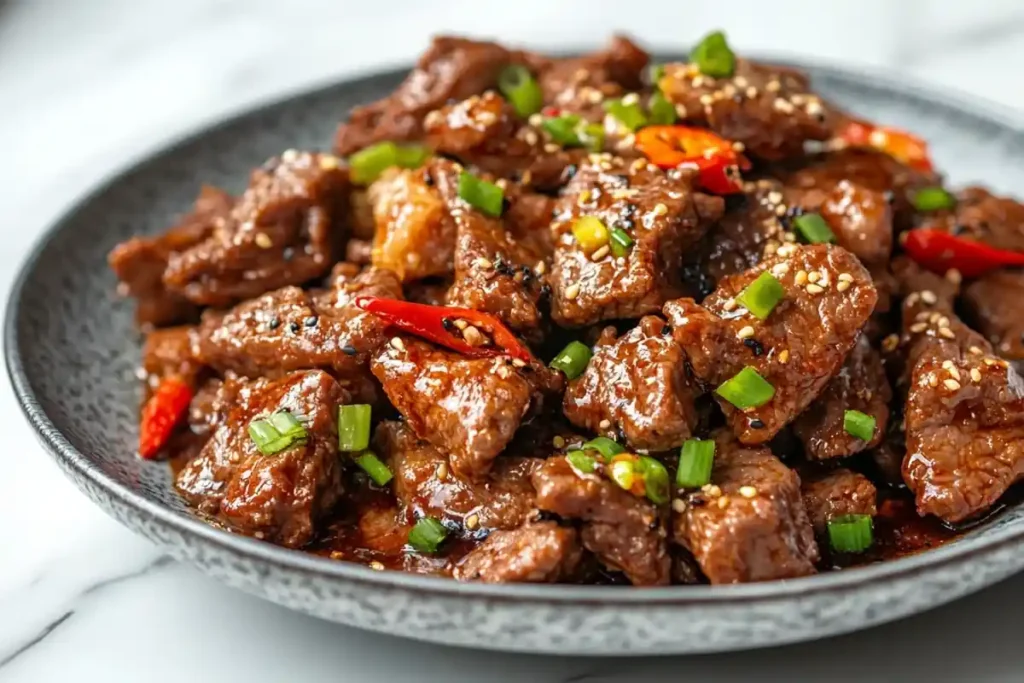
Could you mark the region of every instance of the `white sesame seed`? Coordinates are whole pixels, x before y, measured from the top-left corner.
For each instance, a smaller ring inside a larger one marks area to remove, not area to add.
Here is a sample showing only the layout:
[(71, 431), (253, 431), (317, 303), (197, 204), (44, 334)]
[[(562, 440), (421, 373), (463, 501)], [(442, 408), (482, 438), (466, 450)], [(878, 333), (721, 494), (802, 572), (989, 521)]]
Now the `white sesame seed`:
[(816, 284), (807, 284), (806, 291), (811, 294), (819, 294), (823, 292), (824, 288)]
[(795, 277), (795, 281), (797, 285), (801, 285), (805, 284), (808, 280), (808, 274), (805, 270), (801, 270), (797, 272)]
[(744, 339), (749, 338), (753, 336), (755, 332), (753, 326), (746, 326), (737, 331), (737, 337), (740, 339)]
[(916, 334), (924, 331), (928, 327), (927, 323), (921, 322), (910, 326), (909, 331)]
[(682, 513), (686, 511), (687, 506), (685, 502), (681, 499), (676, 498), (672, 502), (672, 509), (678, 513)]
[(785, 364), (788, 363), (790, 357), (790, 353), (788, 349), (784, 349), (778, 354), (778, 359), (781, 364)]
[(739, 491), (740, 495), (748, 499), (756, 497), (758, 492), (756, 488), (752, 486), (740, 486)]
[(737, 306), (735, 299), (729, 298), (723, 302), (722, 307), (724, 311), (729, 312), (733, 311)]
[(598, 249), (593, 253), (591, 257), (593, 261), (597, 262), (602, 260), (609, 254), (610, 250), (609, 245), (604, 245)]
[(729, 504), (729, 500), (728, 496), (722, 495), (724, 496), (719, 497), (717, 501), (717, 506), (721, 509), (727, 508)]
[(547, 143), (543, 146), (543, 150), (548, 153), (551, 154), (557, 153), (560, 149), (558, 145), (553, 143)]
[(660, 216), (668, 214), (668, 207), (663, 203), (658, 203), (653, 209), (652, 213), (656, 216)]
[(447, 479), (449, 472), (449, 467), (447, 462), (443, 462), (438, 465), (435, 473), (438, 479), (442, 480), (442, 481)]
[(611, 423), (608, 419), (604, 419), (599, 422), (599, 429), (603, 430), (607, 430), (611, 428)]
[(968, 348), (971, 354), (978, 355), (983, 355), (983, 351), (980, 347), (976, 346), (972, 346)]
[(932, 305), (937, 302), (937, 296), (932, 291), (928, 290), (923, 290), (920, 294), (923, 301), (927, 304)]
[(838, 275), (837, 279), (840, 281), (844, 281), (851, 282), (854, 280), (853, 276), (848, 273), (844, 272)]
[(780, 277), (788, 273), (789, 269), (789, 265), (786, 263), (779, 263), (772, 267), (771, 271), (773, 275)]
[(947, 327), (942, 327), (938, 329), (938, 334), (943, 337), (949, 339), (955, 339), (956, 337), (955, 333), (951, 329)]
[(397, 337), (393, 337), (390, 341), (390, 346), (395, 349), (399, 351), (404, 351), (405, 347), (404, 343), (401, 338)]
[(273, 247), (273, 242), (267, 234), (263, 232), (258, 232), (254, 238), (255, 243), (261, 248), (266, 249)]
[(484, 340), (483, 336), (477, 328), (469, 324), (462, 332), (463, 337), (471, 346), (479, 346)]
[(564, 294), (567, 299), (572, 300), (576, 299), (579, 294), (581, 289), (579, 284), (572, 284), (567, 287)]
[(929, 386), (934, 387), (938, 387), (938, 378), (934, 373), (930, 373), (928, 377), (928, 382)]
[(541, 275), (545, 274), (546, 270), (546, 263), (543, 261), (539, 261), (534, 267), (534, 271), (537, 275)]
[(973, 368), (970, 370), (970, 374), (972, 381), (976, 382), (976, 383), (981, 381), (982, 377), (981, 373), (978, 368)]
[(469, 323), (465, 320), (460, 318), (455, 320), (453, 324), (454, 324), (456, 328), (460, 330), (464, 330), (468, 327)]
[(962, 275), (959, 270), (953, 268), (948, 270), (945, 274), (945, 279), (949, 282), (955, 285), (959, 285), (962, 281)]
[(847, 291), (851, 286), (851, 282), (845, 280), (841, 280), (837, 285), (837, 290), (841, 292)]
[(522, 360), (518, 358), (513, 358), (512, 361), (513, 366), (517, 367), (518, 368), (522, 368), (526, 366), (526, 363)]
[(484, 257), (478, 257), (474, 260), (474, 264), (480, 268), (485, 269), (490, 269), (494, 266), (493, 262), (488, 259)]
[(807, 279), (812, 283), (816, 283), (821, 277), (820, 272), (815, 271), (808, 274)]
[(949, 373), (955, 380), (959, 381), (961, 380), (961, 376), (958, 369), (955, 367), (951, 367), (947, 369)]
[(380, 561), (374, 560), (369, 563), (370, 568), (377, 571), (382, 571), (386, 568)]
[(480, 519), (478, 514), (472, 514), (465, 518), (464, 523), (465, 528), (469, 530), (473, 530), (477, 528), (479, 524)]
[(960, 390), (961, 386), (960, 383), (955, 380), (951, 379), (947, 379), (943, 381), (943, 385), (948, 389), (952, 391)]

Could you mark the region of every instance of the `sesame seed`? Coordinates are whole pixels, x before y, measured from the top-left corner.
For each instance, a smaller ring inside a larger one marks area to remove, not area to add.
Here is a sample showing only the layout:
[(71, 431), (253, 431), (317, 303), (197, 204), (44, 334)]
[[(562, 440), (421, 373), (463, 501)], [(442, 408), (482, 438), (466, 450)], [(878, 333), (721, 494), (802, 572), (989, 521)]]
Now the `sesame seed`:
[(824, 288), (816, 284), (807, 284), (806, 291), (811, 294), (819, 294), (823, 292)]
[(790, 114), (794, 112), (795, 110), (794, 106), (788, 100), (781, 98), (776, 98), (773, 103), (774, 109), (783, 113)]
[(604, 245), (595, 251), (591, 256), (592, 260), (596, 262), (600, 261), (606, 257), (610, 253), (610, 249), (608, 245)]
[(265, 536), (264, 532), (260, 531), (256, 531), (253, 536), (258, 539), (262, 540)]
[(391, 347), (395, 349), (400, 351), (404, 351), (405, 347), (404, 343), (401, 338), (397, 337), (392, 337), (389, 343)]
[(685, 512), (687, 507), (685, 501), (677, 498), (672, 501), (672, 508), (675, 512), (680, 513)]
[(556, 449), (560, 449), (564, 447), (566, 443), (564, 437), (555, 435), (552, 440), (552, 444)]
[(738, 141), (734, 141), (732, 145), (733, 150), (739, 153), (744, 152), (746, 148), (744, 143)]
[(917, 292), (913, 292), (907, 296), (905, 303), (909, 306), (914, 306), (921, 296)]
[(947, 327), (942, 327), (938, 329), (938, 334), (943, 337), (949, 339), (955, 339), (956, 337), (955, 333), (951, 329)]
[(518, 358), (513, 358), (512, 361), (513, 366), (517, 367), (518, 368), (522, 368), (526, 366), (526, 363), (522, 360)]
[(790, 357), (790, 353), (788, 349), (784, 349), (778, 354), (778, 359), (780, 363), (784, 364), (788, 363)]
[(837, 285), (837, 290), (841, 292), (847, 291), (851, 287), (851, 283), (845, 280), (841, 280)]
[(480, 519), (478, 514), (472, 514), (465, 518), (464, 523), (465, 528), (471, 530), (476, 529), (479, 525)]
[(808, 274), (805, 270), (801, 270), (797, 272), (795, 277), (795, 281), (797, 285), (802, 285), (806, 283), (808, 279)]
[(560, 150), (559, 146), (553, 143), (546, 143), (543, 148), (544, 151), (550, 154), (556, 153)]
[(572, 284), (566, 288), (564, 294), (567, 299), (572, 300), (576, 299), (580, 292), (580, 284)]
[(528, 144), (532, 146), (537, 144), (539, 140), (537, 133), (535, 131), (527, 129), (523, 135), (524, 139)]
[(321, 169), (327, 171), (337, 169), (339, 166), (339, 162), (338, 158), (331, 155), (321, 155), (318, 162)]
[(981, 381), (982, 377), (980, 370), (977, 368), (972, 368), (970, 371), (970, 376), (972, 380), (977, 383)]
[(962, 275), (959, 270), (952, 268), (945, 273), (945, 279), (949, 282), (955, 285), (959, 285), (962, 281)]
[(737, 336), (740, 339), (744, 339), (752, 337), (754, 334), (754, 328), (751, 326), (745, 326), (738, 331)]
[(958, 369), (955, 367), (948, 368), (949, 373), (955, 380), (959, 381), (961, 380), (961, 376)]
[(723, 310), (730, 312), (736, 309), (737, 305), (736, 301), (732, 298), (728, 298), (722, 305)]
[(948, 389), (952, 391), (960, 390), (961, 386), (958, 381), (951, 379), (947, 379), (943, 381), (943, 385)]
[(766, 84), (765, 89), (772, 93), (778, 93), (781, 89), (781, 83), (777, 80), (771, 80)]
[(717, 502), (717, 506), (721, 509), (727, 508), (729, 504), (729, 500), (728, 496), (722, 495), (724, 496), (719, 497)]
[(454, 326), (461, 331), (467, 328), (469, 324), (466, 320), (460, 318), (453, 321)]
[(924, 331), (928, 327), (927, 323), (921, 322), (910, 326), (909, 331), (916, 334)]
[(599, 422), (599, 429), (603, 430), (607, 430), (611, 428), (611, 423), (608, 419), (604, 419)]
[(838, 275), (837, 280), (842, 281), (853, 282), (854, 278), (849, 273), (843, 272)]
[(476, 327), (469, 325), (462, 331), (463, 338), (471, 345), (476, 346), (481, 345), (484, 340), (483, 336)]
[(782, 202), (783, 196), (781, 192), (777, 191), (771, 191), (767, 196), (768, 201), (772, 204), (778, 204)]
[(255, 243), (261, 248), (266, 249), (273, 247), (273, 242), (267, 234), (262, 232), (258, 232), (254, 238)]
[(377, 571), (382, 571), (386, 568), (380, 561), (374, 560), (369, 563), (369, 567)]
[(891, 352), (896, 349), (899, 344), (899, 336), (896, 334), (891, 334), (883, 339), (882, 344), (882, 349), (887, 352)]
[(783, 257), (788, 257), (793, 253), (795, 249), (792, 245), (785, 244), (777, 248), (776, 255)]
[(753, 99), (757, 97), (759, 93), (758, 89), (754, 86), (750, 86), (746, 88), (745, 93), (748, 98)]
[(485, 269), (490, 269), (494, 266), (493, 262), (488, 259), (484, 257), (478, 257), (474, 260), (474, 264), (480, 268)]
[(652, 213), (656, 216), (660, 216), (668, 214), (668, 207), (663, 203), (658, 203), (653, 209)]
[(534, 267), (534, 272), (538, 275), (543, 275), (546, 271), (546, 265), (544, 261), (539, 261)]
[(929, 386), (934, 387), (938, 387), (938, 378), (933, 373), (928, 375), (928, 382)]
[(712, 96), (708, 94), (703, 94), (699, 99), (700, 103), (706, 107), (711, 105), (714, 100)]
[(713, 497), (717, 497), (722, 495), (721, 489), (718, 485), (712, 484), (708, 484), (703, 486), (701, 490), (709, 495)]
[(786, 263), (779, 263), (772, 267), (771, 271), (773, 275), (778, 276), (782, 276), (789, 272), (789, 265)]
[(976, 346), (972, 346), (968, 348), (971, 354), (978, 355), (983, 355), (983, 351), (980, 347)]
[(937, 297), (931, 290), (925, 290), (920, 293), (921, 295), (921, 299), (927, 304), (932, 305), (937, 302)]
[(816, 271), (809, 273), (807, 279), (812, 283), (816, 283), (821, 277), (820, 273)]
[(449, 472), (449, 467), (447, 462), (443, 462), (438, 465), (435, 473), (438, 479), (442, 480), (442, 481), (447, 479)]
[(740, 495), (748, 499), (753, 498), (757, 496), (757, 489), (752, 486), (740, 486), (739, 491)]

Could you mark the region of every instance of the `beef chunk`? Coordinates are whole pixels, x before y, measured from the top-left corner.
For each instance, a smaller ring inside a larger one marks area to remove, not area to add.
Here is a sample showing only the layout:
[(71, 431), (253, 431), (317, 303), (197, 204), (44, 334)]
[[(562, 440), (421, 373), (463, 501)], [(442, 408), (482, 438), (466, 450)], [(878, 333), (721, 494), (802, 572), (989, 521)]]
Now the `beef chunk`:
[(995, 248), (1013, 251), (1024, 251), (1024, 204), (1007, 197), (998, 197), (982, 187), (969, 187), (957, 193), (955, 209), (922, 214), (917, 217), (922, 227), (942, 229), (954, 235), (984, 243)]
[[(557, 238), (552, 282), (553, 290), (552, 317), (562, 326), (582, 326), (609, 319), (634, 318), (657, 311), (665, 301), (679, 294), (679, 275), (685, 250), (699, 240), (707, 228), (723, 211), (722, 199), (693, 192), (693, 177), (687, 172), (676, 170), (665, 172), (649, 164), (608, 157), (589, 161), (581, 167), (563, 193), (552, 229)], [(572, 226), (580, 216), (596, 216), (610, 229), (621, 228), (631, 235), (634, 243), (627, 256), (617, 258), (608, 254), (599, 259), (583, 251), (573, 237)]]
[[(774, 387), (774, 397), (760, 407), (742, 411), (715, 395), (740, 441), (749, 445), (767, 442), (811, 403), (842, 365), (874, 307), (876, 294), (868, 273), (848, 251), (831, 245), (786, 246), (760, 265), (741, 274), (726, 277), (700, 307), (689, 298), (670, 302), (665, 307), (665, 314), (673, 328), (673, 335), (687, 353), (697, 378), (716, 387), (749, 366)], [(735, 297), (764, 271), (770, 271), (784, 287), (785, 295), (765, 321), (760, 321), (737, 303)]]
[(964, 301), (969, 310), (970, 318), (980, 332), (986, 336), (1000, 356), (1018, 363), (1018, 367), (1024, 367), (1024, 301), (1024, 271), (1008, 270), (998, 270), (985, 275), (968, 285), (964, 293)]
[(531, 523), (514, 530), (498, 531), (492, 534), (477, 548), (469, 553), (454, 570), (454, 577), (460, 580), (475, 580), (493, 583), (514, 582), (550, 583), (565, 580), (571, 576), (579, 563), (581, 555), (577, 532), (574, 528), (563, 527), (550, 520)]
[(603, 331), (594, 349), (594, 354), (583, 375), (570, 383), (564, 398), (563, 407), (566, 416), (575, 426), (614, 438), (621, 434), (630, 446), (641, 449), (664, 450), (680, 446), (689, 436), (697, 421), (694, 399), (699, 392), (689, 376), (683, 351), (670, 334), (671, 330), (663, 320), (655, 316), (645, 316), (636, 327), (617, 339), (614, 327), (608, 327)]
[[(878, 445), (885, 434), (889, 416), (889, 404), (892, 394), (879, 354), (872, 348), (867, 338), (861, 336), (838, 373), (829, 381), (820, 395), (795, 421), (794, 430), (803, 443), (807, 456), (816, 460), (849, 456)], [(846, 432), (844, 426), (844, 415), (846, 410), (856, 410), (874, 417), (876, 421), (874, 436), (866, 442)]]
[(844, 515), (861, 514), (875, 516), (877, 493), (875, 486), (864, 476), (847, 469), (840, 468), (823, 474), (811, 475), (802, 477), (802, 492), (804, 504), (815, 531), (819, 534), (826, 534), (828, 520)]
[(830, 106), (811, 92), (807, 75), (794, 70), (737, 59), (733, 77), (717, 79), (701, 74), (694, 64), (668, 64), (658, 85), (669, 100), (674, 103), (687, 122), (709, 128), (726, 139), (742, 143), (749, 154), (765, 160), (772, 160), (803, 155), (805, 140), (823, 141), (831, 137), (837, 116)]
[[(233, 403), (223, 423), (217, 426), (200, 454), (178, 473), (176, 487), (188, 502), (240, 533), (266, 539), (288, 547), (300, 547), (312, 539), (318, 518), (332, 507), (341, 494), (341, 471), (337, 456), (337, 408), (349, 398), (341, 387), (325, 372), (312, 371), (293, 374), (277, 380), (226, 380), (226, 391), (233, 396)], [(286, 410), (305, 417), (308, 441), (272, 455), (262, 455), (248, 433), (248, 426), (255, 419), (279, 410)]]
[(300, 369), (321, 368), (330, 370), (346, 383), (363, 384), (368, 380), (366, 366), (369, 356), (385, 339), (386, 324), (376, 317), (355, 307), (353, 302), (356, 297), (367, 295), (401, 299), (401, 288), (394, 274), (387, 270), (369, 269), (362, 272), (350, 264), (339, 264), (334, 270), (329, 291), (310, 293), (296, 287), (285, 287), (245, 302), (226, 312), (207, 312), (195, 334), (195, 352), (198, 359), (222, 372), (230, 371), (253, 377), (264, 375), (276, 376)]
[(452, 270), (456, 231), (455, 226), (436, 187), (434, 177), (440, 170), (451, 168), (451, 162), (435, 160), (416, 170), (389, 169), (370, 187), (368, 193), (376, 226), (371, 260), (375, 266), (392, 270), (405, 282), (447, 274)]
[(529, 371), (515, 367), (504, 357), (472, 358), (437, 348), (411, 337), (397, 337), (375, 354), (371, 362), (371, 371), (383, 385), (384, 391), (416, 435), (449, 454), (452, 470), (464, 478), (479, 481), (485, 477), (493, 461), (510, 441), (523, 419), (542, 403), (544, 393), (550, 389), (545, 382), (559, 382), (546, 368), (531, 366)]
[(469, 481), (450, 471), (447, 456), (429, 443), (421, 440), (404, 424), (397, 422), (384, 422), (376, 429), (375, 442), (378, 451), (388, 462), (395, 475), (393, 489), (409, 520), (427, 516), (459, 522), (471, 536), (479, 529), (515, 529), (523, 523), (534, 506), (534, 495), (530, 474), (542, 461), (534, 458), (500, 457), (495, 460), (489, 473), (479, 482)]
[(746, 270), (760, 263), (763, 258), (771, 256), (784, 241), (786, 231), (779, 214), (785, 215), (786, 208), (782, 201), (782, 184), (772, 180), (761, 180), (746, 184), (743, 201), (735, 203), (724, 215), (721, 220), (708, 234), (698, 259), (702, 266), (715, 282), (723, 278)]
[(947, 522), (960, 522), (989, 508), (1024, 472), (1024, 381), (1006, 361), (996, 357), (988, 341), (962, 323), (952, 312), (947, 299), (929, 290), (911, 292), (903, 301), (903, 341), (909, 378), (905, 412), (907, 452), (903, 464), (903, 478), (915, 494), (918, 513), (934, 515)]
[(347, 155), (372, 144), (383, 141), (407, 141), (420, 139), (423, 133), (422, 126), (426, 114), (452, 100), (461, 100), (495, 87), (501, 70), (511, 63), (527, 61), (523, 53), (510, 51), (495, 43), (448, 36), (434, 37), (428, 50), (421, 56), (414, 69), (392, 94), (374, 103), (353, 109), (348, 120), (340, 125), (335, 136), (334, 147), (338, 154)]
[(134, 237), (114, 248), (109, 255), (109, 264), (120, 281), (119, 292), (136, 298), (136, 322), (144, 328), (185, 321), (198, 313), (196, 307), (180, 294), (168, 289), (163, 282), (163, 273), (172, 254), (188, 249), (207, 238), (227, 217), (234, 200), (230, 195), (213, 186), (203, 186), (192, 210), (164, 234), (154, 238)]
[(189, 326), (177, 326), (152, 331), (146, 337), (142, 355), (142, 367), (148, 385), (155, 386), (162, 378), (172, 375), (177, 375), (189, 381), (196, 379), (204, 366), (195, 356), (192, 345), (195, 327)]
[(347, 170), (340, 167), (336, 158), (329, 155), (289, 150), (253, 172), (249, 186), (234, 206), (226, 220), (201, 242), (170, 256), (163, 278), (165, 285), (198, 305), (223, 306), (287, 285), (301, 284), (325, 274), (334, 262), (341, 236), (341, 219), (344, 215), (349, 186)]
[(598, 475), (578, 474), (564, 457), (556, 457), (547, 460), (533, 475), (533, 483), (537, 493), (537, 507), (568, 519), (582, 520), (581, 536), (584, 547), (593, 552), (606, 567), (623, 572), (634, 585), (666, 585), (670, 579), (670, 559), (666, 548), (665, 531), (656, 508), (645, 500), (637, 497)]
[(766, 448), (749, 449), (741, 446), (726, 432), (716, 434), (716, 449), (711, 484), (680, 499), (673, 506), (673, 540), (691, 551), (711, 584), (739, 583), (790, 578), (813, 574), (819, 555), (812, 528), (800, 491), (800, 478)]

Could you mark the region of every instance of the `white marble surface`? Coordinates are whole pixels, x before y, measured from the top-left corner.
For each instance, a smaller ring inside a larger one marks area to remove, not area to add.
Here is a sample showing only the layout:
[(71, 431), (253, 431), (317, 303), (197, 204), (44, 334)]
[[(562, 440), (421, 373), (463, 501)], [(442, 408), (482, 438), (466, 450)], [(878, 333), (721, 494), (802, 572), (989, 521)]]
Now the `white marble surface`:
[[(0, 166), (0, 282), (5, 296), (18, 262), (45, 225), (98, 179), (190, 129), (251, 105), (348, 74), (411, 59), (432, 33), (443, 30), (504, 36), (539, 45), (582, 45), (599, 41), (611, 28), (622, 28), (665, 48), (692, 40), (710, 26), (722, 25), (744, 47), (888, 68), (1024, 110), (1024, 90), (1015, 71), (1024, 63), (1024, 10), (1017, 0), (982, 0), (969, 5), (942, 0), (833, 2), (732, 0), (725, 15), (718, 2), (579, 3), (524, 0), (510, 3), (393, 1), (388, 3), (160, 0), (0, 0), (0, 148), (9, 160)], [(13, 683), (28, 681), (308, 681), (385, 680), (449, 681), (871, 680), (1022, 681), (1019, 605), (1024, 603), (1024, 575), (937, 611), (859, 634), (780, 649), (704, 657), (601, 661), (488, 654), (412, 643), (320, 622), (234, 592), (168, 559), (97, 511), (52, 465), (21, 418), (4, 376), (0, 388), (0, 426), (4, 435), (0, 487), (0, 680)]]

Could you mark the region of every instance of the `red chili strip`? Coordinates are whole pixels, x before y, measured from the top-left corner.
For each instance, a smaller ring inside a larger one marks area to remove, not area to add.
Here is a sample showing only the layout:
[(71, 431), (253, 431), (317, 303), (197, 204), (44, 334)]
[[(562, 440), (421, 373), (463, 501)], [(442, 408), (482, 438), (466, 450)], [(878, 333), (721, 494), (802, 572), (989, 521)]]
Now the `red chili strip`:
[(1024, 266), (1024, 253), (997, 249), (979, 242), (952, 235), (943, 230), (927, 228), (911, 230), (903, 235), (902, 242), (903, 248), (911, 258), (921, 266), (939, 274), (943, 274), (952, 268), (958, 270), (963, 277), (972, 278), (980, 276), (991, 270), (1014, 266)]
[(153, 459), (166, 444), (173, 432), (176, 425), (184, 415), (193, 397), (193, 390), (184, 380), (176, 376), (169, 376), (163, 379), (143, 408), (140, 423), (139, 456), (145, 459)]
[(934, 168), (927, 143), (920, 138), (908, 132), (896, 128), (884, 127), (861, 121), (852, 120), (839, 133), (837, 137), (853, 147), (869, 147), (885, 153), (904, 164), (919, 171), (932, 172)]
[(743, 191), (740, 170), (750, 169), (750, 162), (744, 156), (735, 151), (731, 142), (707, 130), (678, 125), (646, 126), (636, 133), (636, 147), (653, 163), (663, 169), (692, 167), (698, 170), (698, 182), (703, 189), (716, 194), (729, 194)]

